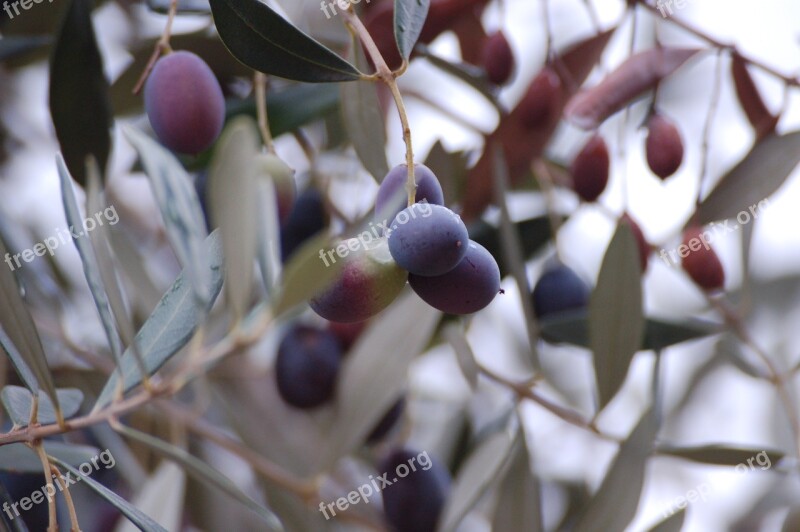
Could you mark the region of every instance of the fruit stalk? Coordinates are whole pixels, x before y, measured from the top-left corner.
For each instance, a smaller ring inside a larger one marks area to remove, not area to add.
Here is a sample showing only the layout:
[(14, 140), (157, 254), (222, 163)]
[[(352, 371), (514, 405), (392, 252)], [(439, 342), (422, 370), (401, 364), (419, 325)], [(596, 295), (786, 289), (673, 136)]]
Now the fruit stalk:
[[(347, 22), (357, 34), (364, 46), (376, 69), (376, 75), (364, 78), (373, 80), (378, 79), (387, 85), (391, 92), (397, 108), (403, 131), (403, 136), (406, 148), (406, 163), (408, 170), (408, 178), (406, 186), (408, 194), (408, 206), (415, 204), (416, 186), (414, 168), (414, 161), (411, 132), (407, 114), (397, 82), (395, 73), (391, 71), (369, 32), (355, 13), (351, 4), (347, 10), (342, 12)], [(405, 59), (399, 72), (403, 72), (407, 66)]]
[(166, 24), (163, 33), (158, 41), (145, 69), (133, 90), (133, 94), (138, 94), (141, 90), (150, 73), (154, 67), (156, 62), (162, 53), (171, 51), (170, 42), (172, 27), (177, 12), (178, 0), (171, 0)]

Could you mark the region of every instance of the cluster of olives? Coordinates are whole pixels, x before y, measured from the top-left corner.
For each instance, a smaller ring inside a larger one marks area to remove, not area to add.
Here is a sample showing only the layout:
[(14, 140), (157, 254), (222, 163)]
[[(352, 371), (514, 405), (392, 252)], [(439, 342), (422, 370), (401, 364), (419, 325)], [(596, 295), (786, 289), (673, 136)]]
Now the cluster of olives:
[[(305, 324), (295, 323), (287, 330), (279, 345), (275, 366), (275, 375), (278, 393), (286, 403), (298, 409), (309, 410), (330, 403), (334, 397), (342, 361), (353, 338), (364, 327), (360, 323), (357, 330), (344, 330), (332, 325), (327, 329)], [(366, 438), (368, 444), (376, 443), (384, 438), (396, 424), (403, 414), (405, 401), (402, 397), (391, 407)]]
[(377, 195), (375, 209), (378, 226), (385, 229), (383, 235), (369, 242), (348, 242), (352, 251), (343, 260), (342, 270), (331, 286), (310, 301), (311, 308), (325, 319), (338, 322), (362, 321), (382, 310), (394, 300), (408, 281), (413, 290), (428, 304), (441, 311), (454, 314), (469, 314), (486, 307), (500, 290), (500, 272), (496, 261), (486, 249), (470, 239), (466, 227), (460, 217), (445, 206), (441, 185), (431, 169), (419, 164), (414, 166), (417, 185), (416, 203), (406, 208), (407, 198), (404, 189), (407, 177), (407, 166), (400, 165), (391, 170), (382, 182)]

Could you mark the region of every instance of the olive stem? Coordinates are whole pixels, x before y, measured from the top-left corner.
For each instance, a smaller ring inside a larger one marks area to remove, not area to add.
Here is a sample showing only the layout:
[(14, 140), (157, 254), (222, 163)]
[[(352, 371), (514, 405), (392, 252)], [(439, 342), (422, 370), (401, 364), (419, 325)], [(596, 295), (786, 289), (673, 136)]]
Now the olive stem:
[(267, 78), (265, 74), (261, 72), (254, 73), (254, 86), (257, 114), (258, 125), (263, 141), (264, 145), (269, 153), (275, 154), (276, 152), (269, 125), (266, 99), (267, 85)]
[(372, 76), (366, 76), (362, 79), (370, 80), (378, 79), (386, 84), (390, 90), (397, 108), (403, 132), (403, 136), (406, 147), (407, 182), (406, 187), (408, 194), (408, 207), (415, 202), (416, 186), (414, 168), (414, 161), (411, 131), (405, 106), (396, 80), (397, 76), (406, 71), (408, 64), (406, 59), (397, 73), (391, 71), (369, 32), (355, 13), (351, 4), (348, 9), (342, 12), (347, 22), (359, 37), (376, 68), (376, 73)]
[(167, 20), (164, 31), (157, 42), (153, 52), (142, 74), (133, 90), (133, 94), (138, 94), (156, 63), (162, 52), (171, 52), (170, 42), (172, 27), (177, 11), (178, 0), (171, 0)]

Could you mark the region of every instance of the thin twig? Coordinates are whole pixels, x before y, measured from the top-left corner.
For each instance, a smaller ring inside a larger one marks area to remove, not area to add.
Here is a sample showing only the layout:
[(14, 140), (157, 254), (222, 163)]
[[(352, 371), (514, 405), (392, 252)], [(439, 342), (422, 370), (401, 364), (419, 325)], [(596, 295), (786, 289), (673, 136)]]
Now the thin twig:
[(599, 430), (595, 425), (580, 414), (572, 410), (565, 408), (542, 396), (533, 391), (527, 384), (516, 383), (500, 375), (478, 363), (479, 371), (492, 380), (504, 386), (515, 393), (518, 397), (530, 400), (538, 404), (559, 418), (573, 425), (591, 432), (602, 439), (619, 443), (620, 440)]
[(414, 159), (411, 132), (407, 114), (397, 82), (396, 77), (402, 74), (408, 67), (408, 61), (404, 60), (401, 69), (396, 73), (391, 71), (380, 52), (371, 35), (353, 10), (352, 4), (348, 9), (342, 12), (347, 22), (359, 37), (376, 68), (376, 76), (389, 87), (395, 102), (398, 112), (402, 128), (404, 141), (406, 146), (406, 160), (408, 176), (406, 187), (408, 194), (408, 206), (412, 205), (415, 201), (416, 189), (414, 170)]
[(272, 136), (269, 127), (266, 98), (267, 88), (267, 78), (265, 74), (257, 71), (254, 75), (254, 88), (256, 103), (258, 127), (261, 133), (263, 142), (269, 153), (275, 154), (276, 152)]
[(162, 53), (167, 52), (171, 52), (170, 42), (172, 27), (177, 11), (178, 0), (171, 0), (166, 26), (161, 36), (157, 42), (152, 54), (143, 72), (133, 90), (133, 94), (138, 94)]

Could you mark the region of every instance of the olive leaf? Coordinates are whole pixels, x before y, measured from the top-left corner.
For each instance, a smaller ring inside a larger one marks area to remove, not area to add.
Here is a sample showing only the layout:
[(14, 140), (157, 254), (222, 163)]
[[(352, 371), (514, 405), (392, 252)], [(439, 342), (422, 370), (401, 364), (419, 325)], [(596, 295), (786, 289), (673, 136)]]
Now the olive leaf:
[(210, 0), (215, 25), (223, 42), (234, 57), (247, 66), (264, 73), (298, 81), (317, 82), (352, 81), (360, 78), (361, 74), (354, 66), (317, 41), (300, 30), (264, 3), (257, 0)]

